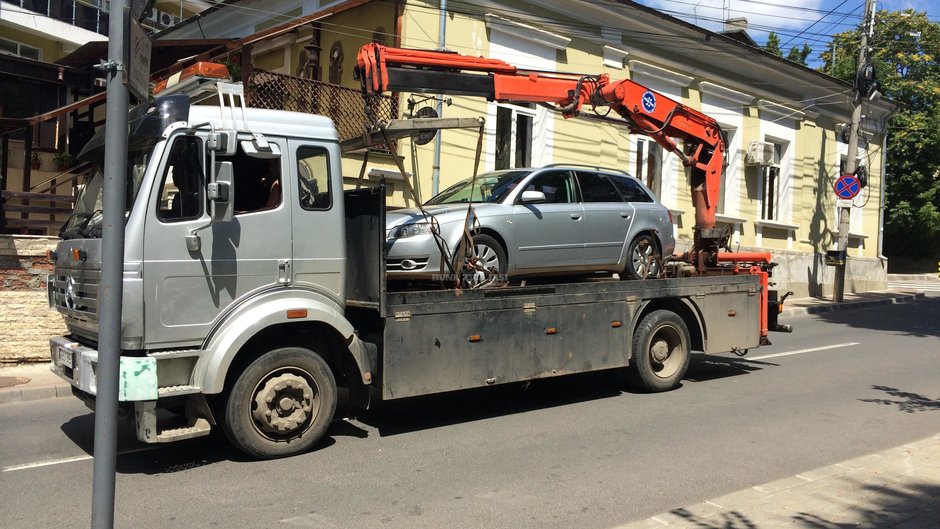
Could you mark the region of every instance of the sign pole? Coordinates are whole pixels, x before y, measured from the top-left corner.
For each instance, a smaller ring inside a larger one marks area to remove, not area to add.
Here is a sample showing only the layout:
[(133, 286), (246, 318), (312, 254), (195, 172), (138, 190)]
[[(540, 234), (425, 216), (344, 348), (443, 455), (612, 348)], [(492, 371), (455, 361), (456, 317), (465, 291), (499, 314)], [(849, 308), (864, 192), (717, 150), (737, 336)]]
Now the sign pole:
[(111, 0), (110, 9), (108, 60), (99, 67), (107, 73), (107, 87), (105, 137), (101, 279), (99, 287), (99, 332), (95, 418), (92, 507), (91, 528), (96, 529), (112, 529), (114, 524), (119, 379), (121, 344), (121, 323), (123, 288), (124, 236), (126, 201), (128, 107), (129, 103), (128, 90), (123, 81), (125, 66), (124, 59), (127, 37), (125, 30), (129, 16), (125, 0)]
[[(857, 166), (857, 160), (859, 129), (862, 109), (861, 107), (863, 95), (857, 87), (856, 91), (847, 151), (846, 173), (855, 173)], [(866, 66), (868, 34), (874, 28), (874, 0), (866, 0), (866, 21), (869, 25), (869, 29), (864, 30), (861, 37), (858, 61), (858, 67), (859, 71)], [(849, 224), (851, 205), (839, 207), (838, 251), (846, 252), (848, 244)], [(835, 267), (835, 274), (833, 288), (833, 301), (839, 303), (843, 302), (844, 296), (847, 260)]]

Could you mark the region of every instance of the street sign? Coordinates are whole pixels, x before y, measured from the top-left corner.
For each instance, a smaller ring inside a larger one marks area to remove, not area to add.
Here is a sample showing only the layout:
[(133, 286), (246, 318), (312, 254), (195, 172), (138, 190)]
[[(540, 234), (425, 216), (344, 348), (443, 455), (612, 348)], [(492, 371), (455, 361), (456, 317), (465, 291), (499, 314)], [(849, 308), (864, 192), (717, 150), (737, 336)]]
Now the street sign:
[(146, 31), (133, 16), (130, 20), (128, 47), (125, 54), (125, 81), (129, 90), (139, 101), (144, 102), (148, 100), (149, 92), (149, 84), (152, 43)]
[(861, 189), (861, 185), (857, 177), (851, 174), (844, 174), (838, 178), (833, 187), (836, 194), (840, 199), (849, 200), (857, 196)]

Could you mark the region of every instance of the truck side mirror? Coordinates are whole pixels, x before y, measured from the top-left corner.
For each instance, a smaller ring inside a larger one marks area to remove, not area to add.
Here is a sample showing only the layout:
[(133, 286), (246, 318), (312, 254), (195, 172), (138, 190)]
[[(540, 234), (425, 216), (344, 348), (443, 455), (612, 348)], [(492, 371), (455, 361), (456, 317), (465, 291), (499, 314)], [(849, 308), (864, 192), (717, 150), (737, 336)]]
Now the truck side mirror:
[(233, 216), (234, 202), (234, 188), (233, 167), (232, 162), (228, 161), (215, 163), (213, 178), (208, 186), (207, 194), (211, 204), (211, 217), (213, 222), (230, 222)]

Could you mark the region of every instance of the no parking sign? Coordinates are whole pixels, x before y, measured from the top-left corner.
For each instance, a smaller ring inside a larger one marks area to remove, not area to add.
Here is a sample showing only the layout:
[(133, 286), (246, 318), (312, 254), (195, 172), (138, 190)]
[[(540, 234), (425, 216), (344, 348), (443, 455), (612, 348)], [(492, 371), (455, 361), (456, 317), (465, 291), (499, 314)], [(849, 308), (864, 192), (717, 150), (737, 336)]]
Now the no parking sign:
[(844, 174), (837, 179), (833, 186), (834, 191), (839, 198), (845, 200), (850, 200), (859, 194), (861, 187), (859, 179), (854, 174)]

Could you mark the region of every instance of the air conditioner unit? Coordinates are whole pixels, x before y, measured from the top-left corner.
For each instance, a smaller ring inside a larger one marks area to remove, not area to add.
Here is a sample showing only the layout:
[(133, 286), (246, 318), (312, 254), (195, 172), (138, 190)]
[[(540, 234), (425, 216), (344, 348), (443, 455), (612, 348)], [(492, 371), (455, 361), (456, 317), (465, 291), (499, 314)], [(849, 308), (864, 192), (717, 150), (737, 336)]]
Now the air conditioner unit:
[(747, 165), (767, 166), (773, 163), (775, 147), (773, 143), (758, 141), (752, 141), (748, 147), (746, 159), (747, 159)]
[(149, 8), (145, 14), (146, 16), (140, 21), (152, 27), (159, 23), (159, 12), (155, 9)]
[(179, 22), (179, 18), (168, 13), (158, 11), (159, 20), (159, 24), (163, 27), (170, 27), (175, 25)]

